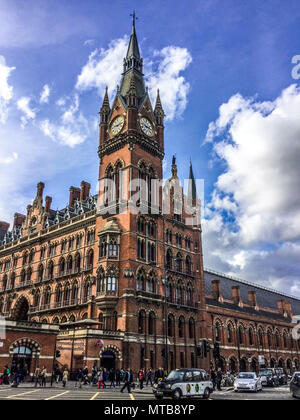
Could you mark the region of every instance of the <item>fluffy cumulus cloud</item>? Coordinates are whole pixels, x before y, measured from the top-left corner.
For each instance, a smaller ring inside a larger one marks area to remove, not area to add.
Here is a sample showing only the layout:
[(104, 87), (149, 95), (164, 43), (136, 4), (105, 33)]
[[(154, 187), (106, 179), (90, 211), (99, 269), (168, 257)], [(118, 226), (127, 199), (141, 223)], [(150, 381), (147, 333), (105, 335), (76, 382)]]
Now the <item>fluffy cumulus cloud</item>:
[[(171, 120), (181, 115), (185, 110), (187, 103), (187, 98), (190, 86), (182, 74), (192, 62), (192, 57), (187, 49), (174, 46), (168, 46), (159, 51), (155, 51), (151, 60), (145, 60), (145, 79), (146, 83), (150, 88), (150, 94), (154, 102), (158, 88), (161, 90), (161, 96), (163, 99), (163, 104), (168, 120)], [(120, 75), (122, 71), (122, 63), (127, 51), (128, 45), (128, 37), (124, 36), (123, 38), (111, 41), (107, 49), (94, 50), (90, 55), (88, 61), (84, 66), (77, 80), (76, 86), (77, 90), (82, 91), (90, 90), (95, 88), (98, 89), (100, 95), (104, 95), (105, 87), (108, 86), (111, 96), (120, 80)]]
[(40, 128), (43, 133), (53, 141), (72, 148), (84, 142), (90, 133), (90, 124), (80, 111), (79, 101), (79, 97), (76, 93), (72, 98), (62, 98), (57, 101), (57, 105), (62, 111), (59, 121), (52, 122), (48, 119), (45, 119), (40, 122)]
[(36, 116), (36, 111), (30, 107), (31, 98), (29, 97), (21, 97), (17, 102), (17, 106), (20, 111), (22, 112), (21, 120), (21, 124), (22, 128), (24, 128), (30, 120), (34, 120)]
[(45, 84), (41, 92), (40, 97), (40, 102), (41, 104), (45, 104), (49, 102), (50, 92), (50, 87), (46, 84)]
[(90, 55), (87, 64), (82, 69), (81, 73), (78, 77), (76, 87), (80, 91), (90, 90), (96, 88), (102, 96), (107, 85), (111, 93), (119, 82), (120, 74), (122, 70), (121, 66), (127, 50), (128, 44), (128, 38), (126, 35), (124, 38), (113, 40), (109, 45), (107, 49), (102, 48), (94, 50)]
[(9, 85), (9, 80), (8, 82), (9, 76), (10, 76), (12, 71), (15, 70), (15, 67), (9, 67), (6, 65), (6, 61), (4, 57), (0, 55), (0, 123), (5, 123), (7, 118), (8, 108), (8, 106), (13, 96), (13, 87)]
[(237, 274), (299, 295), (300, 251), (300, 164), (300, 88), (291, 84), (274, 102), (260, 102), (253, 98), (245, 98), (238, 94), (232, 97), (220, 107), (218, 119), (210, 124), (205, 141), (213, 143), (214, 160), (225, 164), (226, 169), (218, 178), (210, 201), (207, 205), (204, 224), (205, 265), (233, 274)]
[(187, 49), (174, 46), (168, 46), (159, 51), (155, 51), (154, 55), (154, 59), (150, 64), (150, 74), (147, 79), (150, 87), (150, 94), (154, 99), (159, 88), (160, 90), (167, 119), (172, 120), (176, 117), (181, 116), (185, 109), (187, 104), (187, 98), (190, 87), (189, 83), (185, 79), (181, 74), (192, 63), (192, 57)]

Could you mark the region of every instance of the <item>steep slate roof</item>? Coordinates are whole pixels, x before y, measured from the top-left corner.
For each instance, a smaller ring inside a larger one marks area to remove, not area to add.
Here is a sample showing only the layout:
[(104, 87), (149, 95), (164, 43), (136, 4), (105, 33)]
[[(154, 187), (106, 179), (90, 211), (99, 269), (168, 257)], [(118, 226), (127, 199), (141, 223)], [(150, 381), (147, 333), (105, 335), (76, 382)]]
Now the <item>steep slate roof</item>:
[[(210, 270), (204, 270), (205, 289), (206, 295), (212, 295), (212, 280), (220, 280), (220, 284), (221, 294), (224, 299), (232, 300), (232, 286), (240, 286), (241, 298), (244, 303), (248, 303), (248, 291), (256, 291), (257, 303), (259, 307), (278, 311), (277, 301), (283, 299), (292, 304), (292, 311), (294, 315), (300, 315), (300, 299), (285, 294), (262, 286), (228, 276), (224, 274), (216, 273)], [(207, 298), (207, 303), (216, 306), (220, 305), (225, 308), (247, 312), (264, 315), (264, 311), (259, 310), (259, 312), (252, 308), (242, 308), (237, 305), (229, 303), (219, 303), (213, 299)], [(272, 317), (278, 319), (287, 319), (280, 315), (272, 314)], [(270, 312), (265, 312), (266, 316), (270, 316)]]
[[(69, 205), (62, 209), (56, 211), (51, 209), (47, 218), (44, 228), (48, 228), (53, 225), (58, 224), (66, 220), (69, 220), (80, 215), (96, 209), (97, 201), (97, 195), (91, 196), (85, 201), (76, 201), (73, 207), (69, 206)], [(12, 231), (8, 232), (4, 232), (3, 238), (1, 235), (2, 230), (0, 233), (0, 245), (7, 244), (22, 237), (22, 228), (16, 228)]]

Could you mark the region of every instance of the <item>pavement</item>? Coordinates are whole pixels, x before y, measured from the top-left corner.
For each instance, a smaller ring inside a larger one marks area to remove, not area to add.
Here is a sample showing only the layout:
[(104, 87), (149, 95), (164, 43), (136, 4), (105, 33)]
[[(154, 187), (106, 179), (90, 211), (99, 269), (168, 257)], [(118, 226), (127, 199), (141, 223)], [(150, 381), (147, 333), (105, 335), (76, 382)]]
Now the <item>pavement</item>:
[[(141, 400), (145, 401), (150, 400), (155, 400), (150, 385), (141, 390), (138, 387), (129, 394), (125, 390), (123, 394), (120, 393), (120, 387), (110, 389), (109, 387), (103, 390), (98, 390), (96, 386), (83, 386), (82, 389), (75, 388), (75, 382), (69, 382), (64, 389), (61, 384), (53, 384), (52, 389), (48, 383), (46, 388), (34, 388), (32, 383), (21, 384), (18, 388), (13, 388), (9, 386), (0, 385), (0, 400), (100, 400), (105, 401), (126, 400), (128, 401)], [(220, 391), (216, 391), (211, 395), (210, 400), (293, 400), (288, 385), (276, 388), (264, 388), (262, 392), (254, 393), (247, 392), (235, 393), (233, 388), (224, 388)]]

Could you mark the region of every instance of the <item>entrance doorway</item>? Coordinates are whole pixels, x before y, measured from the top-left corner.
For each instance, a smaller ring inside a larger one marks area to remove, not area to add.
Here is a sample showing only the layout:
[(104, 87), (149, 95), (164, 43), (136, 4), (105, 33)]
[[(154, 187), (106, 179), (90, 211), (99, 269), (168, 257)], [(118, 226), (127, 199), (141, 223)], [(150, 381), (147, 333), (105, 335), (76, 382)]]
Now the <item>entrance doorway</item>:
[(107, 370), (114, 369), (115, 369), (116, 365), (115, 355), (113, 352), (109, 351), (106, 351), (102, 353), (100, 361), (101, 365), (101, 367), (107, 369)]
[(30, 348), (22, 346), (15, 348), (13, 354), (12, 367), (12, 371), (14, 374), (17, 370), (21, 369), (22, 372), (25, 377), (30, 371), (32, 359), (32, 352)]

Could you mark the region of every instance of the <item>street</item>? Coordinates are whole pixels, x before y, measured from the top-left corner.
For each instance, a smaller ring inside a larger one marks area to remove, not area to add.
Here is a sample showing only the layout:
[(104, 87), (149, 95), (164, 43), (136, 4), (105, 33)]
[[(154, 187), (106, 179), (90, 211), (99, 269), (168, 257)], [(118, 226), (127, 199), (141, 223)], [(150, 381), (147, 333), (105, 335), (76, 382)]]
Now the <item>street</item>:
[[(135, 390), (129, 395), (125, 390), (123, 394), (118, 390), (111, 389), (99, 390), (96, 388), (90, 388), (76, 389), (71, 385), (65, 389), (60, 387), (52, 388), (38, 388), (26, 387), (14, 388), (6, 387), (0, 388), (0, 400), (86, 400), (95, 401), (100, 400), (105, 401), (128, 400), (126, 401), (145, 400), (155, 400), (150, 387), (145, 388), (143, 391)], [(224, 390), (220, 392), (216, 391), (211, 395), (210, 400), (293, 400), (288, 385), (276, 388), (264, 388), (263, 391), (255, 394), (249, 392), (235, 393), (232, 389)]]

